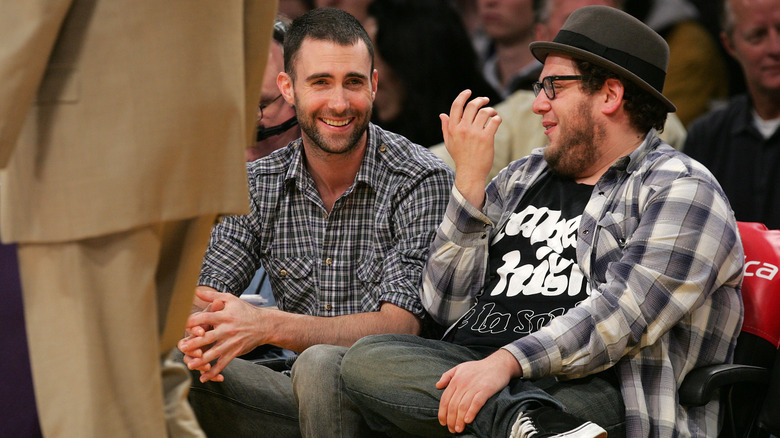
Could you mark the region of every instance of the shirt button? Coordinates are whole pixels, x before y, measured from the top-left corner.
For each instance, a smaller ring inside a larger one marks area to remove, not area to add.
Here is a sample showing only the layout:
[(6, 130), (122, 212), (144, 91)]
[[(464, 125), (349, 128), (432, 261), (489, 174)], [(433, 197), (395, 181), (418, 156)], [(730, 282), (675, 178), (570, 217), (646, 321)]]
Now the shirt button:
[(327, 258), (325, 261), (327, 265), (332, 265), (332, 258)]
[(327, 311), (331, 311), (332, 309), (332, 305), (328, 304), (325, 306), (325, 310)]
[(324, 213), (323, 214), (323, 218), (327, 219), (328, 217), (328, 213), (326, 212)]
[(382, 145), (380, 145), (379, 150), (380, 152), (384, 152), (386, 151), (386, 147), (383, 143)]
[(589, 234), (589, 230), (585, 230), (584, 229), (583, 234), (587, 236)]
[(282, 277), (286, 277), (287, 275), (287, 271), (285, 269), (281, 269), (283, 270), (280, 270), (279, 275)]

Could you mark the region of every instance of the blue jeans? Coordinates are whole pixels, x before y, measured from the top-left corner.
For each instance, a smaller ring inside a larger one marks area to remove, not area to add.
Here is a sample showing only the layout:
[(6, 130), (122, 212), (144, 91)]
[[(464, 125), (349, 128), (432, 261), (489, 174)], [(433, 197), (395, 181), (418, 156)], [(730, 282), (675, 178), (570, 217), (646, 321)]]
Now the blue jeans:
[[(347, 352), (342, 361), (341, 376), (346, 392), (359, 408), (369, 427), (390, 436), (404, 436), (447, 437), (452, 435), (438, 421), (438, 407), (442, 390), (435, 389), (435, 384), (444, 372), (461, 363), (484, 358), (483, 354), (469, 348), (442, 341), (426, 339), (408, 335), (376, 335), (361, 339)], [(480, 437), (507, 437), (520, 412), (544, 405), (555, 406), (581, 418), (593, 421), (619, 436), (624, 418), (622, 398), (619, 391), (614, 385), (599, 378), (574, 380), (574, 385), (556, 382), (543, 389), (530, 381), (514, 378), (508, 386), (488, 400), (472, 423), (467, 426), (466, 432)]]
[(246, 360), (235, 359), (223, 370), (224, 382), (199, 382), (199, 372), (192, 372), (193, 382), (188, 398), (201, 426), (209, 438), (220, 437), (272, 437), (276, 438), (295, 437), (346, 437), (374, 436), (361, 418), (359, 411), (346, 396), (341, 386), (340, 367), (346, 348), (328, 345), (317, 345), (305, 350), (298, 358), (292, 368), (290, 377), (284, 374)]

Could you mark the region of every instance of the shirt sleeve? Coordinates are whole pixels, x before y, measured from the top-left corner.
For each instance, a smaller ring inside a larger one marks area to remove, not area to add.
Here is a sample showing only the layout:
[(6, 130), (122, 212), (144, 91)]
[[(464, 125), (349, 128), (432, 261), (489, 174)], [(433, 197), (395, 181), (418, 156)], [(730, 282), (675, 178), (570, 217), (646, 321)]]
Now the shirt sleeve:
[(256, 176), (251, 168), (248, 168), (249, 204), (250, 212), (246, 215), (236, 215), (224, 216), (212, 229), (209, 244), (201, 268), (198, 284), (211, 287), (221, 292), (226, 292), (238, 296), (248, 287), (255, 273), (261, 265), (260, 250), (261, 246), (260, 229), (268, 217), (267, 213), (274, 208), (279, 190), (270, 190), (269, 187), (274, 187), (275, 180), (271, 178), (263, 183), (254, 183)]
[(427, 259), (430, 246), (435, 231), (443, 216), (452, 182), (452, 176), (450, 170), (442, 167), (434, 169), (421, 179), (416, 181), (406, 190), (401, 190), (402, 196), (392, 213), (392, 220), (399, 233), (396, 242), (390, 250), (383, 264), (379, 301), (392, 303), (411, 312), (419, 317), (425, 315), (418, 292), (423, 270)]
[(502, 194), (509, 193), (505, 187), (511, 186), (512, 172), (505, 168), (487, 187), (485, 205), (481, 210), (470, 204), (453, 185), (445, 214), (432, 244), (428, 262), (424, 271), (421, 292), (422, 303), (426, 310), (437, 323), (446, 326), (453, 324), (459, 318), (474, 304), (474, 299), (484, 286), (488, 264), (488, 247), (491, 233), (504, 208), (505, 201)]
[(198, 284), (211, 287), (221, 292), (226, 292), (237, 296), (241, 294), (250, 283), (255, 272), (260, 266), (260, 257), (255, 248), (259, 247), (257, 237), (248, 229), (248, 221), (246, 216), (226, 216), (212, 228), (209, 244), (202, 265)]
[[(558, 374), (574, 378), (600, 371), (613, 365), (623, 357), (635, 355), (643, 348), (654, 345), (678, 324), (686, 325), (680, 336), (729, 338), (734, 335), (728, 329), (739, 325), (740, 311), (723, 312), (729, 320), (715, 323), (708, 317), (693, 318), (694, 310), (718, 305), (713, 296), (724, 294), (721, 304), (738, 302), (738, 290), (741, 279), (743, 256), (737, 228), (724, 195), (709, 181), (691, 177), (677, 178), (652, 194), (638, 218), (610, 212), (602, 216), (596, 227), (599, 239), (596, 250), (610, 254), (594, 261), (593, 271), (603, 273), (596, 282), (590, 280), (595, 289), (590, 297), (540, 330), (503, 347), (518, 359), (526, 379)], [(702, 339), (690, 339), (680, 343), (693, 345)], [(685, 363), (690, 358), (671, 358)]]

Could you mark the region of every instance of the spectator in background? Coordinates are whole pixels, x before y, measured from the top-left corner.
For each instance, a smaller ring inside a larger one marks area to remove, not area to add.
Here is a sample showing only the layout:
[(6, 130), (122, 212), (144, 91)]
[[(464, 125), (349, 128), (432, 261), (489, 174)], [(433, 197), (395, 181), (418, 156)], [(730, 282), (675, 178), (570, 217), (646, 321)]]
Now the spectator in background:
[(277, 85), (277, 76), (284, 71), (283, 46), (284, 37), (288, 24), (282, 19), (277, 19), (274, 24), (273, 40), (270, 46), (257, 113), (257, 132), (255, 145), (246, 148), (246, 161), (253, 161), (268, 155), (274, 151), (285, 146), (290, 142), (300, 137), (300, 131), (295, 114), (294, 106), (285, 102)]
[(780, 229), (780, 134), (778, 130), (780, 123), (780, 0), (722, 0), (722, 42), (728, 53), (738, 61), (742, 68), (748, 91), (731, 99), (726, 107), (713, 111), (698, 119), (691, 125), (685, 148), (686, 153), (706, 165), (719, 180), (730, 201), (738, 220), (761, 222), (773, 229)]
[(282, 16), (292, 20), (315, 7), (314, 0), (279, 0), (278, 9), (278, 13)]
[(486, 81), (479, 70), (476, 54), (459, 15), (446, 0), (375, 0), (369, 7), (366, 29), (374, 42), (376, 51), (376, 65), (380, 78), (374, 109), (373, 121), (384, 128), (402, 135), (418, 144), (429, 147), (442, 141), (439, 114), (447, 112), (458, 93), (467, 87), (479, 95), (489, 97), (494, 104), (501, 100), (499, 95)]
[(478, 4), (478, 0), (449, 0), (459, 15), (469, 36), (477, 54), (480, 66), (483, 65), (489, 54), (491, 43), (490, 39), (485, 33), (482, 27), (479, 17)]
[(729, 81), (725, 61), (715, 39), (699, 20), (698, 9), (687, 0), (625, 0), (624, 10), (641, 20), (665, 38), (670, 47), (670, 56), (667, 79), (664, 92), (677, 107), (677, 115), (686, 127), (697, 117), (707, 112), (727, 98)]
[(314, 0), (315, 7), (331, 7), (341, 9), (349, 13), (356, 18), (365, 27), (368, 14), (367, 9), (372, 0)]
[[(533, 149), (547, 145), (547, 140), (543, 130), (538, 129), (541, 123), (541, 116), (534, 113), (532, 107), (535, 97), (532, 91), (519, 90), (495, 107), (503, 121), (496, 134), (494, 144), (494, 164), (487, 177), (491, 179), (510, 163), (531, 153)], [(536, 18), (535, 33), (538, 41), (552, 41), (565, 21), (574, 10), (584, 6), (597, 5), (616, 7), (620, 5), (620, 0), (534, 0), (534, 14)], [(682, 149), (686, 134), (685, 128), (675, 113), (668, 113), (663, 131), (659, 133), (659, 137), (678, 150)], [(443, 142), (430, 149), (454, 169), (454, 163)], [(537, 79), (541, 70), (536, 73)]]
[[(712, 0), (688, 0), (696, 7), (699, 14), (699, 21), (703, 24), (714, 40), (720, 42), (721, 23), (720, 22), (720, 7), (713, 7), (716, 3)], [(730, 97), (746, 92), (745, 81), (741, 67), (737, 61), (729, 55), (722, 44), (718, 43), (719, 50), (726, 65), (728, 80), (728, 88)]]
[(481, 28), (491, 41), (491, 54), (485, 61), (483, 67), (483, 74), (491, 85), (505, 98), (518, 89), (531, 90), (532, 84), (538, 80), (538, 74), (541, 70), (542, 64), (531, 55), (528, 46), (534, 39), (534, 18), (532, 4), (532, 0), (477, 0), (479, 19)]

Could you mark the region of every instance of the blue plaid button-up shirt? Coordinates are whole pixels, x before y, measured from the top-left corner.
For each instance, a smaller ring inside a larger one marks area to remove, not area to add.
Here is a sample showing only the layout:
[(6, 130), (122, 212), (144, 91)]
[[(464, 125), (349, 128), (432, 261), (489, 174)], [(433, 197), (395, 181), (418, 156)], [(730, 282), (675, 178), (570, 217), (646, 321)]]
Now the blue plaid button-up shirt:
[(320, 316), (334, 316), (379, 310), (381, 302), (389, 302), (420, 316), (424, 314), (418, 295), (422, 272), (435, 231), (444, 213), (452, 184), (452, 171), (430, 152), (400, 136), (369, 124), (367, 150), (353, 185), (337, 200), (329, 214), (324, 207), (312, 178), (306, 169), (301, 138), (267, 157), (248, 164), (250, 195), (250, 214), (241, 216), (226, 216), (213, 229), (198, 283), (238, 295), (244, 290), (261, 262), (270, 277), (274, 296), (279, 308), (289, 312)]
[[(703, 407), (682, 407), (677, 401), (677, 390), (686, 374), (695, 367), (731, 361), (743, 313), (740, 292), (744, 258), (736, 223), (728, 202), (716, 180), (703, 166), (659, 140), (652, 129), (641, 146), (628, 156), (618, 160), (596, 184), (580, 221), (577, 244), (577, 261), (593, 291), (590, 297), (540, 330), (503, 347), (517, 358), (526, 379), (552, 375), (561, 378), (577, 378), (615, 367), (625, 405), (627, 434), (631, 437), (717, 436), (719, 404), (716, 400)], [(472, 305), (485, 284), (491, 234), (502, 227), (530, 186), (549, 170), (539, 150), (509, 165), (487, 186), (485, 207), (481, 211), (470, 205), (454, 187), (444, 219), (431, 248), (431, 256), (424, 274), (422, 301), (434, 319), (443, 324), (454, 324)]]

